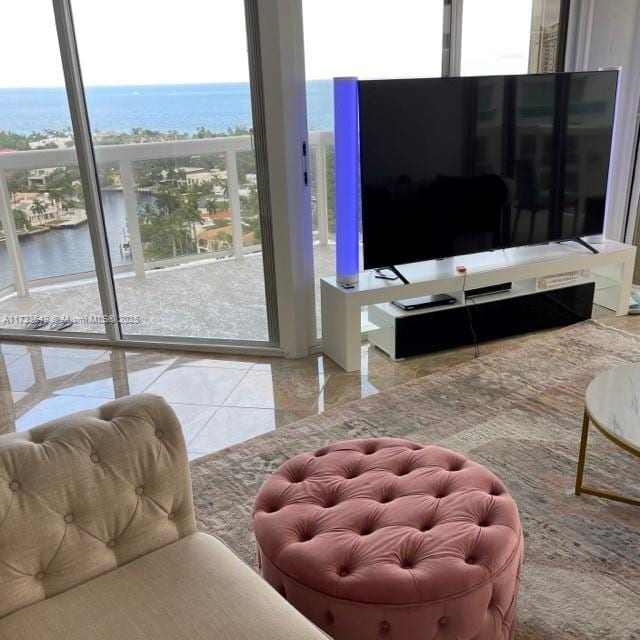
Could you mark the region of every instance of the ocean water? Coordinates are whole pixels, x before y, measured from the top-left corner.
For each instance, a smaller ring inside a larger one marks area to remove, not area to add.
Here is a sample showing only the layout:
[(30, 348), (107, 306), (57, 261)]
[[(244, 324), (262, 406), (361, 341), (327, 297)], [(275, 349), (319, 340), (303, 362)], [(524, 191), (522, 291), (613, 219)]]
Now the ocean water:
[[(222, 83), (218, 84), (125, 86), (115, 87), (87, 87), (86, 94), (91, 126), (94, 131), (114, 131), (127, 132), (134, 128), (141, 128), (164, 132), (172, 130), (191, 135), (201, 126), (216, 132), (225, 132), (238, 126), (252, 128), (250, 91), (248, 83)], [(47, 129), (62, 130), (70, 126), (70, 118), (64, 88), (21, 88), (17, 89), (0, 89), (0, 130), (26, 134)], [(309, 126), (313, 129), (333, 129), (332, 84), (330, 80), (308, 81), (307, 88)]]

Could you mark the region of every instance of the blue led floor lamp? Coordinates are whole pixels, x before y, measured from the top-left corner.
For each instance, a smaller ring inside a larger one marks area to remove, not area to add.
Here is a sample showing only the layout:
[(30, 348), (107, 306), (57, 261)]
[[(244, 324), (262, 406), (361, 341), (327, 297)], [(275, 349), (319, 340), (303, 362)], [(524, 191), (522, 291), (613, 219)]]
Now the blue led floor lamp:
[(351, 77), (334, 78), (334, 120), (335, 142), (335, 213), (336, 235), (336, 273), (338, 285), (352, 285), (358, 282), (359, 266), (358, 209), (358, 87), (357, 78)]

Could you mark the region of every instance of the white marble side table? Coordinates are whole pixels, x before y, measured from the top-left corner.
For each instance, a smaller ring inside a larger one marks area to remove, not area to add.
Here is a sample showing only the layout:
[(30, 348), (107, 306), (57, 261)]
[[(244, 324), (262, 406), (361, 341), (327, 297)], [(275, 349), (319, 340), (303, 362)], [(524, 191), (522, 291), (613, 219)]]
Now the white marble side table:
[(640, 500), (584, 486), (582, 485), (589, 428), (591, 423), (608, 439), (624, 450), (640, 458), (640, 365), (630, 364), (612, 368), (596, 376), (588, 386), (585, 397), (585, 410), (575, 489), (577, 495), (584, 493), (625, 503), (640, 506)]

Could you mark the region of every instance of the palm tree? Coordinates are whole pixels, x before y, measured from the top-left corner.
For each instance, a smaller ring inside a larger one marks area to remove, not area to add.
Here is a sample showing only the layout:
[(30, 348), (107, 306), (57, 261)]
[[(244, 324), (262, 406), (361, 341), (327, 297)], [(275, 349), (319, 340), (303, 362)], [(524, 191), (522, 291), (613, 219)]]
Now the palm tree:
[(48, 190), (48, 198), (51, 204), (55, 206), (57, 211), (58, 215), (60, 214), (60, 203), (64, 200), (64, 196), (62, 190), (57, 188), (53, 189), (54, 188)]
[(46, 214), (47, 210), (45, 205), (40, 199), (36, 198), (33, 202), (30, 208), (31, 212), (38, 218), (39, 222), (42, 223), (42, 217)]
[(159, 192), (156, 196), (155, 201), (155, 205), (162, 213), (167, 214), (171, 213), (175, 209), (180, 205), (179, 198), (175, 194), (168, 190), (164, 190)]
[(31, 229), (31, 223), (28, 217), (23, 210), (17, 209), (13, 209), (13, 215), (16, 227), (16, 228), (21, 229), (27, 231)]
[(207, 199), (205, 203), (206, 212), (212, 215), (216, 212), (216, 201), (213, 199)]

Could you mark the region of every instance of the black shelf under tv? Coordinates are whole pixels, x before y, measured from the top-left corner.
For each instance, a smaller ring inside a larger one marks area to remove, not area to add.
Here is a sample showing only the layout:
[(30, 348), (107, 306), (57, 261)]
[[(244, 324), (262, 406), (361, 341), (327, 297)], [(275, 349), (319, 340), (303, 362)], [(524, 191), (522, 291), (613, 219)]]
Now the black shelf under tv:
[(591, 318), (595, 289), (595, 282), (582, 282), (577, 285), (533, 292), (523, 295), (508, 295), (476, 302), (468, 299), (466, 304), (414, 312), (388, 311), (389, 305), (378, 305), (369, 308), (369, 321), (387, 325), (368, 334), (370, 342), (385, 351), (393, 358), (398, 359), (472, 344), (485, 342), (520, 334), (573, 324)]

